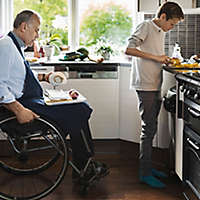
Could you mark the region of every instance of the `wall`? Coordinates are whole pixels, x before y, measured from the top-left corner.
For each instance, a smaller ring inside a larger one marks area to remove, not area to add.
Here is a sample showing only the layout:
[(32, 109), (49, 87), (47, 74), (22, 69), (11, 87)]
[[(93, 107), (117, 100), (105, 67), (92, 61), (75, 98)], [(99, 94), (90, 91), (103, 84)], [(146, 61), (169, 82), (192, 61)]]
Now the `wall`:
[(0, 34), (5, 34), (12, 29), (13, 17), (13, 0), (0, 0)]

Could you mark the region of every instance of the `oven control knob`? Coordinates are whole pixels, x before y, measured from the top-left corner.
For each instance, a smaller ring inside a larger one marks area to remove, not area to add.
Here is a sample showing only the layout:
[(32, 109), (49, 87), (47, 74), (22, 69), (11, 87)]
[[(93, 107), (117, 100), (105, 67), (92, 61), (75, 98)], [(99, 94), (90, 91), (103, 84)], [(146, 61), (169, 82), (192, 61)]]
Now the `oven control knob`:
[(189, 95), (190, 94), (190, 90), (187, 90), (186, 93), (186, 95)]
[(198, 99), (199, 97), (198, 93), (197, 92), (194, 96), (194, 99)]

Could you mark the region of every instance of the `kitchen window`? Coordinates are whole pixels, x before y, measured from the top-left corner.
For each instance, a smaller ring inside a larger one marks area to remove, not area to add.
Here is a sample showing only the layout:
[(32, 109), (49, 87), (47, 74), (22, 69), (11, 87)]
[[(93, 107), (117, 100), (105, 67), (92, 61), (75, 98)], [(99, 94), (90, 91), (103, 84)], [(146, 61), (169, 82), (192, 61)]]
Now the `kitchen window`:
[(75, 50), (81, 46), (86, 47), (91, 52), (96, 53), (98, 47), (107, 45), (111, 46), (115, 56), (119, 56), (124, 51), (127, 41), (127, 39), (131, 33), (132, 29), (133, 8), (136, 7), (134, 1), (130, 0), (117, 0), (113, 1), (103, 0), (50, 0), (1, 0), (13, 5), (14, 12), (11, 14), (11, 25), (13, 22), (13, 16), (15, 17), (18, 12), (23, 9), (32, 9), (38, 12), (42, 16), (43, 20), (40, 34), (42, 39), (56, 33), (61, 36), (63, 44), (70, 46), (70, 51)]
[(132, 28), (132, 9), (134, 1), (130, 0), (117, 0), (113, 1), (103, 0), (88, 0), (86, 1), (79, 1), (79, 15), (80, 23), (79, 21), (80, 27), (79, 25), (80, 30), (79, 43), (81, 46), (85, 46), (90, 49), (90, 52), (96, 53), (101, 48), (111, 47), (111, 52), (112, 50), (114, 56), (118, 56), (124, 52), (127, 42), (127, 38), (130, 36)]

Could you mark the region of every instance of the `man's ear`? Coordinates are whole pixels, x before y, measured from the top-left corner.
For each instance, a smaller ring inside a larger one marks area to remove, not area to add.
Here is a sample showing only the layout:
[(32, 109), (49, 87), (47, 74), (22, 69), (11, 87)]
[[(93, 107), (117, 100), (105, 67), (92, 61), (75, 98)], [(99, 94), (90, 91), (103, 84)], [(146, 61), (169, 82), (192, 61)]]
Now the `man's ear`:
[(22, 22), (20, 25), (20, 30), (21, 32), (25, 32), (27, 28), (27, 23), (26, 22)]
[(166, 20), (167, 16), (166, 17), (166, 13), (162, 13), (160, 16), (161, 21), (162, 20)]

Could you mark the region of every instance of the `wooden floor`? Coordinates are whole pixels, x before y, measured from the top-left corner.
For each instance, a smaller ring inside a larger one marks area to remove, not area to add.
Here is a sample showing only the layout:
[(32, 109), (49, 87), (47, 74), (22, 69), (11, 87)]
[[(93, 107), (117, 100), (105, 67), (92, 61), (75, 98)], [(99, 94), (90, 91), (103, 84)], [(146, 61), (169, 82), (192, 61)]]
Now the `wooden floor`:
[[(164, 189), (154, 189), (144, 184), (139, 183), (138, 176), (138, 144), (130, 142), (115, 140), (109, 140), (107, 141), (95, 141), (96, 157), (97, 160), (104, 162), (110, 166), (110, 174), (89, 190), (88, 194), (84, 196), (81, 196), (78, 194), (76, 189), (71, 182), (71, 169), (69, 169), (64, 179), (57, 189), (52, 193), (48, 196), (43, 199), (46, 200), (179, 200), (183, 199), (181, 192), (181, 183), (175, 175), (170, 174), (169, 178), (162, 181), (168, 186)], [(159, 150), (154, 150), (153, 155), (153, 159), (155, 167), (159, 169), (163, 170), (168, 173), (169, 171), (169, 155), (167, 151)]]

